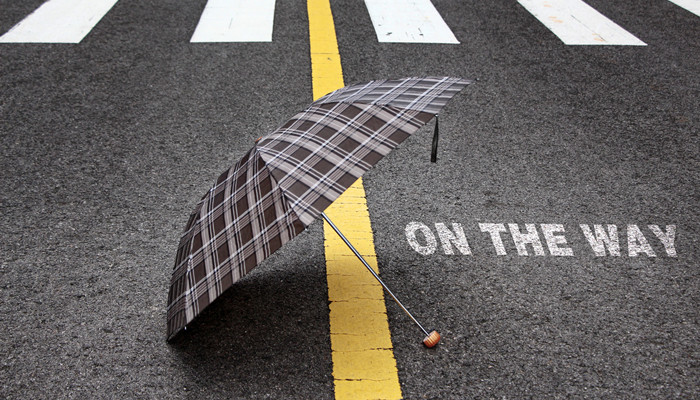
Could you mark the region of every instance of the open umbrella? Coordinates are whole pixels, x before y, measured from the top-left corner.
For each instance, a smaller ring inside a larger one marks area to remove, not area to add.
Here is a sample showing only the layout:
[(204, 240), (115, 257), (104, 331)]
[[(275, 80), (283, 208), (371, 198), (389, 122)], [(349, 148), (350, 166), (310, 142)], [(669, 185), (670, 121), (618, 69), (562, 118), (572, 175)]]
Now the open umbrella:
[[(179, 244), (168, 297), (167, 318), (167, 337), (171, 339), (222, 293), (283, 245), (301, 232), (321, 215), (325, 209), (364, 173), (399, 144), (438, 114), (446, 102), (471, 82), (463, 79), (447, 77), (424, 77), (376, 81), (344, 87), (319, 99), (273, 132), (261, 138), (239, 161), (220, 176), (214, 185), (202, 198), (191, 215)], [(393, 298), (399, 302), (383, 283), (379, 280)], [(432, 146), (435, 152), (437, 135)]]

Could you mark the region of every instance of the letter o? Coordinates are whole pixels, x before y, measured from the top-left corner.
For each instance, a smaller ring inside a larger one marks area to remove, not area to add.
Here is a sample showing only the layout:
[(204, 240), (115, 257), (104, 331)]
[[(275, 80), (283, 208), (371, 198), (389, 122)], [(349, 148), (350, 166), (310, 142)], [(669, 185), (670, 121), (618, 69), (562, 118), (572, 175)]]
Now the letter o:
[[(422, 223), (418, 222), (410, 222), (405, 229), (405, 235), (410, 246), (417, 252), (422, 255), (431, 255), (437, 250), (437, 240), (429, 227)], [(426, 244), (422, 245), (418, 240), (416, 236), (417, 231), (421, 231), (425, 238)]]

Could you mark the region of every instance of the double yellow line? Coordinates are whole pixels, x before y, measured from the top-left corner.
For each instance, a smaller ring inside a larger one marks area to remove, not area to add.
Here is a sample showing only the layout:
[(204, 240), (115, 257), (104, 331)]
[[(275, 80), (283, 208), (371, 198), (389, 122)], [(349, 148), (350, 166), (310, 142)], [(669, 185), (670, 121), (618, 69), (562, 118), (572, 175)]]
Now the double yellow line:
[[(390, 334), (382, 288), (332, 229), (324, 222), (324, 235), (330, 316), (330, 334), (336, 399), (398, 399), (402, 397)], [(313, 92), (314, 100), (344, 86), (343, 76), (333, 18), (329, 0), (307, 0), (309, 23)], [(348, 237), (374, 270), (378, 272), (372, 231), (361, 178), (326, 210), (326, 214)]]

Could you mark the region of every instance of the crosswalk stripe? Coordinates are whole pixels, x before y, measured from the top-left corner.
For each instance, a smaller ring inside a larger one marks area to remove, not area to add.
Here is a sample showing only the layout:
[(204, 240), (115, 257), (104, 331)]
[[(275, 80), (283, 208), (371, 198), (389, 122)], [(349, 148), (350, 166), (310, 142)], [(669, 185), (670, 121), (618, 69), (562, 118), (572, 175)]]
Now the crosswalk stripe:
[(668, 0), (675, 4), (681, 7), (698, 16), (700, 16), (700, 0)]
[(517, 1), (557, 36), (567, 45), (624, 45), (645, 46), (646, 44), (582, 1), (578, 0), (519, 0)]
[(364, 0), (379, 42), (396, 43), (439, 43), (460, 44), (430, 0)]
[(272, 38), (275, 4), (275, 0), (209, 0), (206, 5), (190, 42), (271, 42)]
[(79, 43), (117, 2), (117, 0), (49, 0), (43, 4), (32, 13), (0, 37), (0, 42), (9, 43)]

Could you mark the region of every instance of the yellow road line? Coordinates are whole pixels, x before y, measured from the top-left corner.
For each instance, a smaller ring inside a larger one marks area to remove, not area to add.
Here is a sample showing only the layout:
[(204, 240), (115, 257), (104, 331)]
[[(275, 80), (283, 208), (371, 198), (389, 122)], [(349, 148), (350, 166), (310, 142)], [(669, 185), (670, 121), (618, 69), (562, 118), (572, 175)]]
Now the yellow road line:
[[(335, 390), (335, 399), (398, 399), (402, 397), (386, 312), (383, 289), (331, 228), (324, 221), (324, 230), (328, 291), (330, 306), (330, 330)], [(329, 0), (307, 0), (314, 100), (344, 85), (332, 13)], [(349, 239), (374, 270), (378, 272), (372, 231), (361, 178), (325, 211), (328, 216)]]
[(310, 39), (310, 52), (312, 65), (313, 95), (314, 99), (318, 99), (324, 95), (344, 86), (342, 71), (332, 13), (331, 10), (329, 0), (308, 0), (307, 4), (308, 8)]

